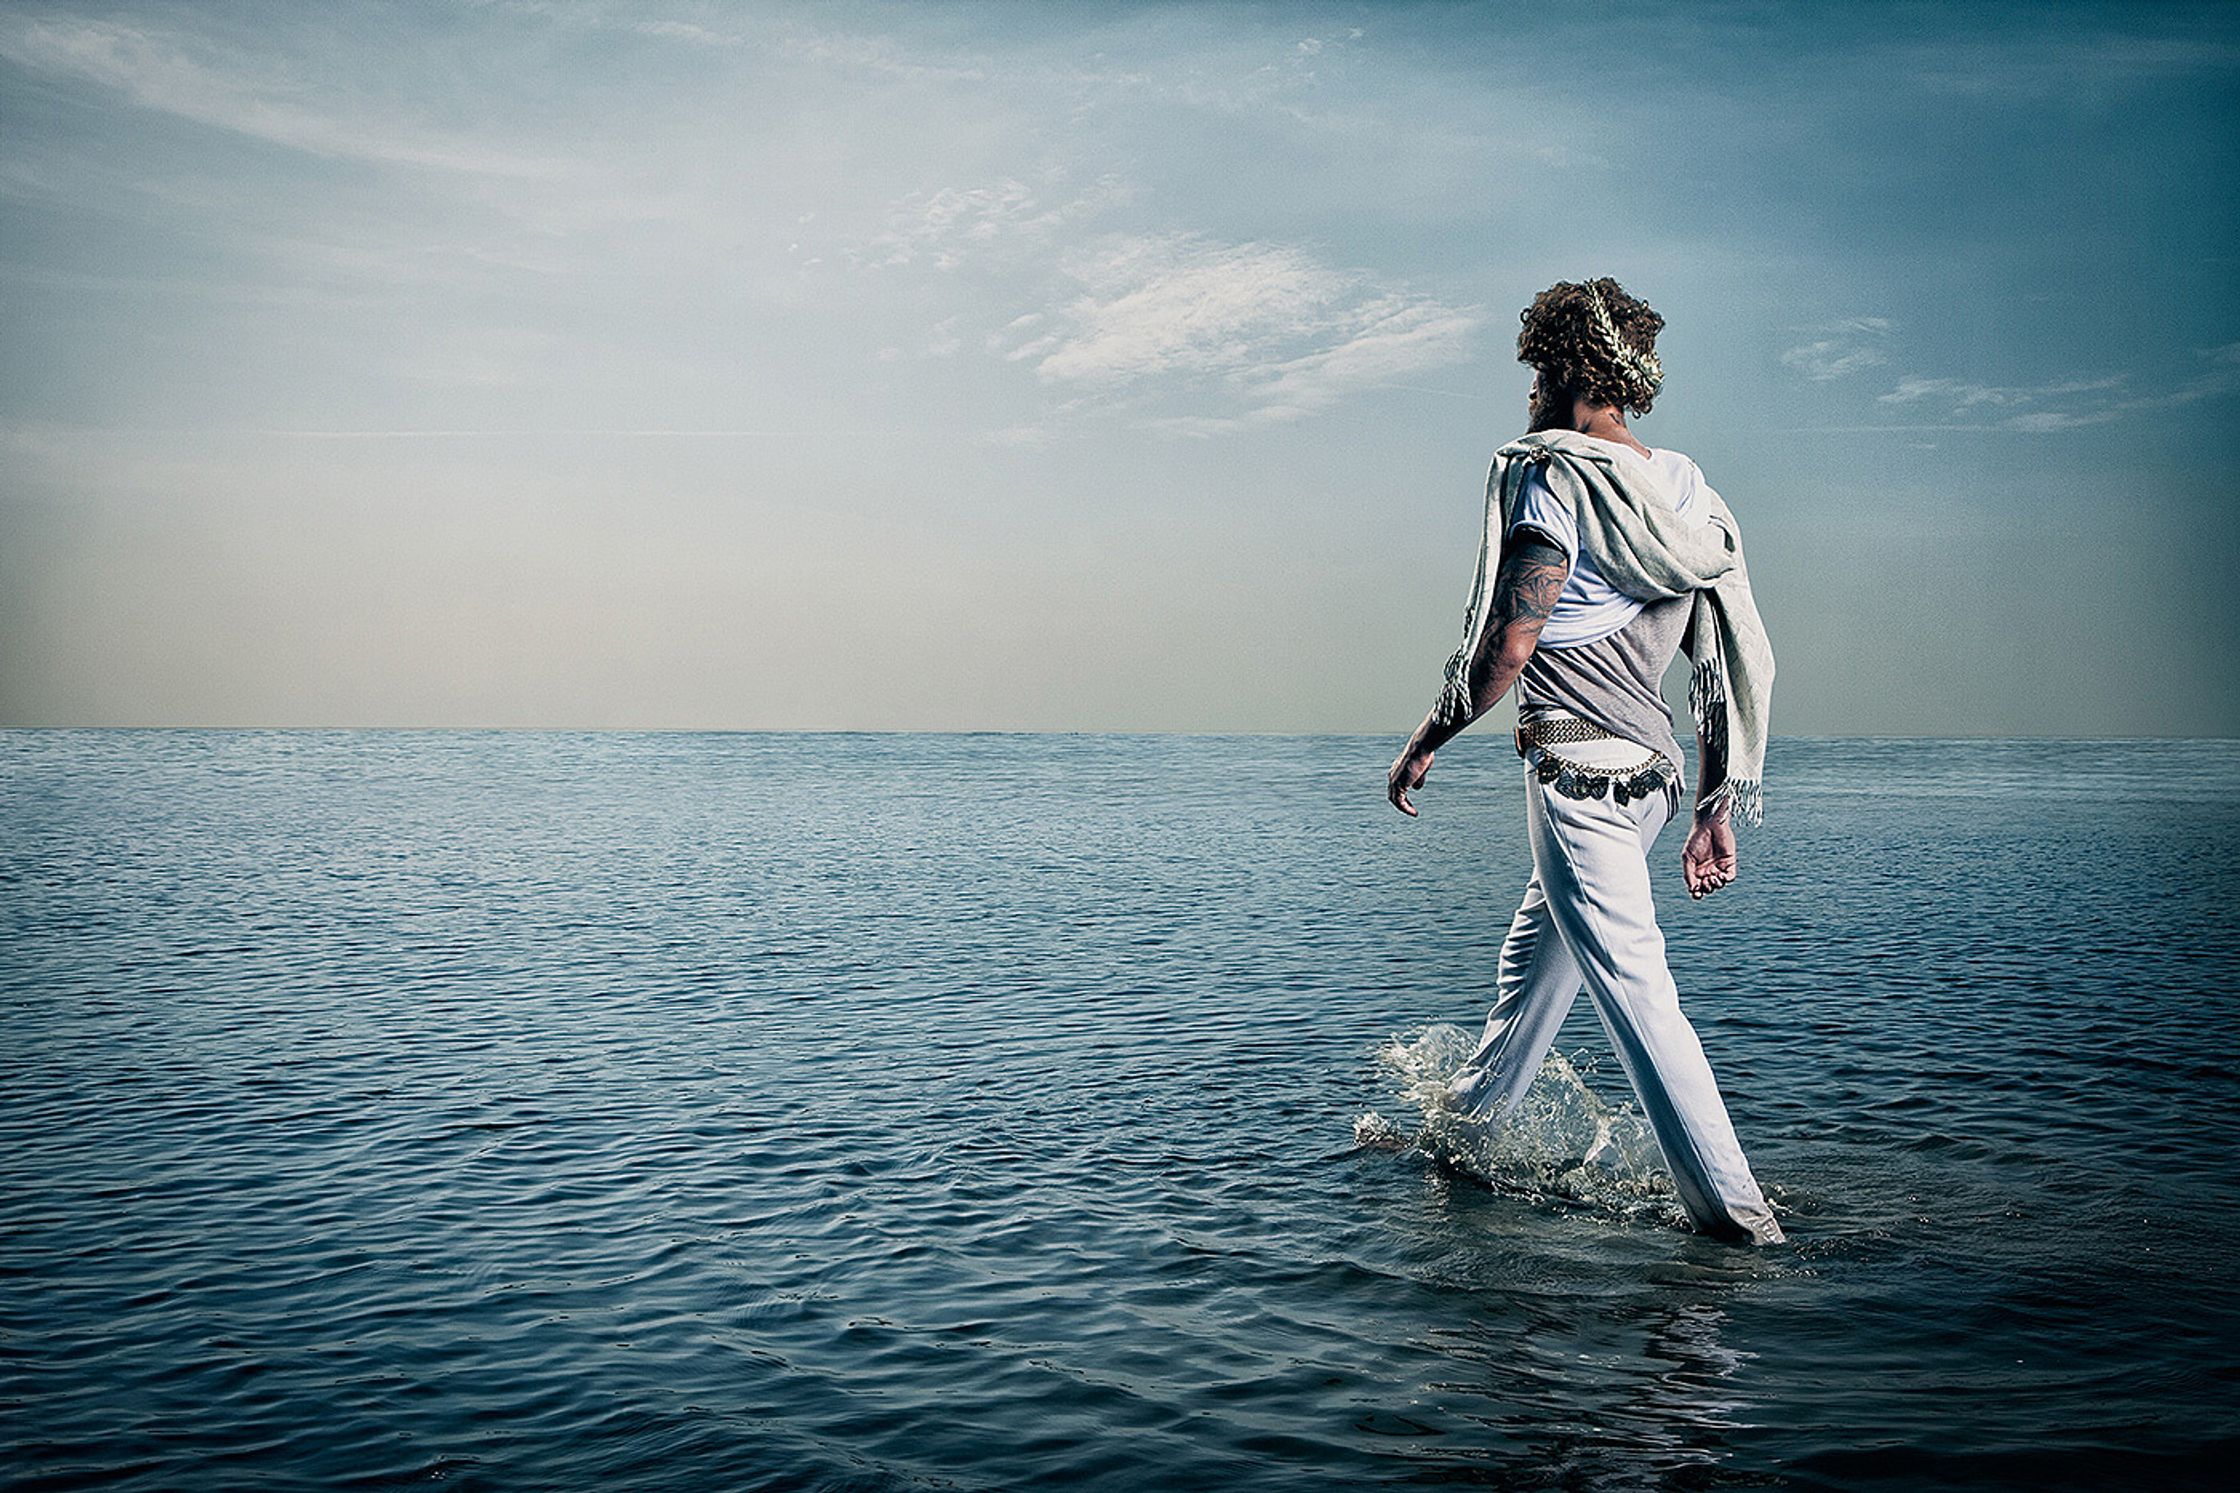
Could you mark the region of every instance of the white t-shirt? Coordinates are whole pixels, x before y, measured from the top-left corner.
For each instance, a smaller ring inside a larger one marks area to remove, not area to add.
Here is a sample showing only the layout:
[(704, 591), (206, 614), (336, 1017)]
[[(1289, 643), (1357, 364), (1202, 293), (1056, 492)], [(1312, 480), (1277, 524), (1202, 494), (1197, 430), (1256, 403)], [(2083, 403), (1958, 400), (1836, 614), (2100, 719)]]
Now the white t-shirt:
[[(1535, 466), (1524, 479), (1509, 533), (1527, 525), (1551, 537), (1564, 551), (1570, 562), (1570, 571), (1539, 637), (1540, 647), (1567, 648), (1595, 642), (1620, 630), (1640, 612), (1646, 603), (1619, 590), (1604, 578), (1590, 553), (1581, 553), (1573, 516), (1548, 485), (1542, 468)], [(1669, 500), (1677, 513), (1689, 514), (1698, 491), (1711, 491), (1695, 463), (1681, 452), (1651, 448), (1650, 464), (1664, 480), (1659, 495)]]

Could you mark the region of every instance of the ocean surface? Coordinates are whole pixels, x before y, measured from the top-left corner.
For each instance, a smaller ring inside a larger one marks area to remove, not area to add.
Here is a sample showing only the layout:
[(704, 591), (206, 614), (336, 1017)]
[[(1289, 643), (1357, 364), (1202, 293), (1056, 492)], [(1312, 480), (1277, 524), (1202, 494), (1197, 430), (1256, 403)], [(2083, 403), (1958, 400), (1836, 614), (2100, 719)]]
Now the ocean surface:
[(2240, 1448), (2240, 743), (1777, 740), (1762, 831), (1744, 830), (1742, 881), (1699, 905), (1680, 886), (1678, 825), (1655, 848), (1672, 966), (1789, 1244), (1751, 1250), (1689, 1233), (1583, 1000), (1515, 1126), (1489, 1136), (1426, 1104), (1482, 1022), (1500, 939), (1526, 879), (1522, 769), (1495, 729), (1443, 750), (1413, 822), (1382, 799), (1395, 740), (1362, 738), (109, 731), (0, 733), (0, 1406), (7, 1485), (24, 1489), (735, 1489), (1990, 1488), (2206, 1486)]

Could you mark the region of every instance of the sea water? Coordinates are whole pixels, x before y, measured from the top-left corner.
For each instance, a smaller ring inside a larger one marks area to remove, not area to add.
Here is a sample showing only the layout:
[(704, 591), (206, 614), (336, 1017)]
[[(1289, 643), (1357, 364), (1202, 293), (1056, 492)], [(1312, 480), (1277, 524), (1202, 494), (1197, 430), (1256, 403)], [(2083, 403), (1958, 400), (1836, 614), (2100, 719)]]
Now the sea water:
[(0, 1438), (17, 1488), (1306, 1489), (1458, 1483), (1521, 1488), (2185, 1486), (2240, 1450), (2240, 1180), (2240, 743), (1777, 740), (1763, 828), (1743, 831), (1741, 881), (1698, 905), (1682, 889), (1677, 825), (1655, 847), (1659, 907), (1681, 991), (1789, 1244), (1752, 1250), (1691, 1235), (1584, 999), (1513, 1126), (1475, 1128), (1436, 1099), (1483, 1022), (1502, 935), (1528, 874), (1522, 768), (1492, 731), (1445, 749), (1411, 821), (1382, 799), (1393, 740), (1359, 738), (104, 731), (0, 733)]

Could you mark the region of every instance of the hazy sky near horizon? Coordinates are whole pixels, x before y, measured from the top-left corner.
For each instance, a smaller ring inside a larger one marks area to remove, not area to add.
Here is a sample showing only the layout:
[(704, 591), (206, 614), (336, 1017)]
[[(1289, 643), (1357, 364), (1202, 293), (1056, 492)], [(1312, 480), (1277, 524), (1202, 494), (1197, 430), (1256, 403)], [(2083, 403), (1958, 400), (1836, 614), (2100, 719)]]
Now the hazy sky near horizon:
[(1637, 433), (1694, 455), (1740, 517), (1779, 666), (1777, 734), (2240, 734), (2236, 638), (2240, 8), (2209, 5), (810, 5), (540, 0), (391, 4), (29, 4), (0, 11), (0, 724), (257, 724), (1406, 731), (1432, 699), (1468, 593), (1489, 452), (1523, 426), (1516, 312), (1551, 281), (1611, 273), (1665, 314), (1666, 392)]

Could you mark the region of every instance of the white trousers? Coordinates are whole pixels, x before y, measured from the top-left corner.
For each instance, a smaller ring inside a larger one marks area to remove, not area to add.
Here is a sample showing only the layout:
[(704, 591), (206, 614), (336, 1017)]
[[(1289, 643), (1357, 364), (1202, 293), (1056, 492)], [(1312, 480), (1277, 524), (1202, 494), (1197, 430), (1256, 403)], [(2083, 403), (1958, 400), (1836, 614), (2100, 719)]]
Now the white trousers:
[[(1502, 948), (1495, 1001), (1476, 1052), (1447, 1084), (1455, 1106), (1467, 1115), (1499, 1122), (1521, 1101), (1584, 984), (1632, 1086), (1691, 1220), (1705, 1233), (1772, 1244), (1784, 1238), (1743, 1154), (1697, 1034), (1681, 1010), (1652, 899), (1649, 853), (1673, 813), (1673, 800), (1659, 791), (1621, 807), (1610, 798), (1570, 799), (1529, 772), (1542, 753), (1536, 747), (1527, 771), (1528, 827), (1535, 870)], [(1557, 746), (1563, 760), (1589, 766), (1631, 767), (1653, 758), (1633, 742), (1600, 741)]]

